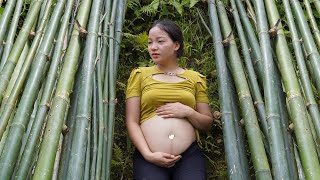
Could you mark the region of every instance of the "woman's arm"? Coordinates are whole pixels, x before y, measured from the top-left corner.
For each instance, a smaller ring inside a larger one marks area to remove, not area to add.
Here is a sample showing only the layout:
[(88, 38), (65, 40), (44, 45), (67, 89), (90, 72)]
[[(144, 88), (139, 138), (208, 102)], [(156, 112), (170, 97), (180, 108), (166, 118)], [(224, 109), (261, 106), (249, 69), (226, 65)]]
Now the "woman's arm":
[(175, 156), (167, 153), (159, 152), (151, 152), (150, 148), (148, 146), (141, 129), (139, 124), (140, 118), (140, 97), (131, 97), (126, 100), (126, 125), (128, 132), (129, 137), (135, 146), (137, 148), (144, 158), (146, 160), (159, 166), (166, 167), (170, 167), (174, 165), (181, 157), (180, 155)]
[(197, 129), (199, 129), (207, 131), (211, 129), (213, 120), (213, 117), (208, 103), (196, 103), (196, 108), (195, 110), (190, 107), (185, 105), (178, 102), (174, 103), (168, 103), (156, 109), (157, 114), (163, 118), (187, 118), (193, 126)]

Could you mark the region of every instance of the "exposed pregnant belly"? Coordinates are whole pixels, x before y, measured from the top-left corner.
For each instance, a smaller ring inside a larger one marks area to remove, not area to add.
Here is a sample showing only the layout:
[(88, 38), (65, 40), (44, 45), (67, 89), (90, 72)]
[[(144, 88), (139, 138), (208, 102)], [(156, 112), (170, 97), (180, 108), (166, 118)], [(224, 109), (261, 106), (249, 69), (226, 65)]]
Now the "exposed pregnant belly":
[(146, 121), (141, 124), (141, 128), (149, 147), (152, 152), (162, 152), (169, 153), (175, 155), (181, 154), (183, 152), (191, 145), (191, 143), (195, 141), (196, 137), (194, 128), (189, 121), (185, 119), (173, 118), (168, 118), (164, 119), (159, 116), (155, 115), (155, 116)]

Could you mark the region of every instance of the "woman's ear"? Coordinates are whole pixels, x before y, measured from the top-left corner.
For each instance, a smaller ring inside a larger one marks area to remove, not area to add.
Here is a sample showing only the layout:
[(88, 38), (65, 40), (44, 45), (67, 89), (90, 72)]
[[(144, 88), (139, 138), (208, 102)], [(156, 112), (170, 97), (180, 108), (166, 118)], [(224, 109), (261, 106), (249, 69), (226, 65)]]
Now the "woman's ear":
[(175, 42), (175, 46), (174, 49), (175, 51), (179, 50), (180, 46), (180, 43), (179, 42)]

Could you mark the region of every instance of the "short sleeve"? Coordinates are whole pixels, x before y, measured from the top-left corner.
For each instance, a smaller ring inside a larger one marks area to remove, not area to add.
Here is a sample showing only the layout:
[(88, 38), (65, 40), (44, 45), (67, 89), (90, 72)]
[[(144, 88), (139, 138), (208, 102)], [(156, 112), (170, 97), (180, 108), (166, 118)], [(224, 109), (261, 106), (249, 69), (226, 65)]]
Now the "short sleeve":
[(140, 97), (141, 95), (141, 69), (139, 68), (133, 69), (128, 80), (128, 82), (126, 92), (126, 99), (130, 98), (131, 97)]
[(202, 103), (209, 103), (208, 95), (207, 92), (206, 77), (199, 73), (198, 74), (197, 78), (196, 93), (196, 102), (199, 103), (199, 102)]

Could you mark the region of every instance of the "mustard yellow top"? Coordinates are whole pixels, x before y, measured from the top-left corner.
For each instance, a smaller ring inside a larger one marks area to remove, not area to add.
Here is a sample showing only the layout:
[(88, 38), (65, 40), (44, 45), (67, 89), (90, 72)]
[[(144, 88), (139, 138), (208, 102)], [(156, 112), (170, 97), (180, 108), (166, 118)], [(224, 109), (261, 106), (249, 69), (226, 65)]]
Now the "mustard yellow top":
[(176, 75), (186, 80), (179, 82), (164, 82), (153, 79), (153, 75), (157, 74), (161, 74), (165, 73), (156, 68), (156, 66), (151, 67), (143, 67), (137, 68), (132, 71), (130, 76), (128, 82), (126, 93), (126, 99), (133, 97), (141, 97), (141, 117), (140, 124), (147, 120), (156, 115), (156, 108), (166, 103), (175, 102), (179, 102), (188, 106), (194, 109), (196, 108), (196, 103), (198, 102), (209, 103), (208, 99), (206, 81), (206, 77), (197, 72), (192, 70), (187, 69), (182, 73)]

